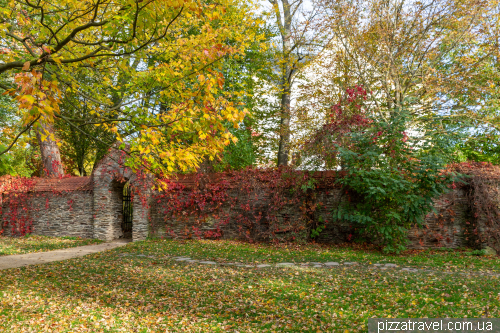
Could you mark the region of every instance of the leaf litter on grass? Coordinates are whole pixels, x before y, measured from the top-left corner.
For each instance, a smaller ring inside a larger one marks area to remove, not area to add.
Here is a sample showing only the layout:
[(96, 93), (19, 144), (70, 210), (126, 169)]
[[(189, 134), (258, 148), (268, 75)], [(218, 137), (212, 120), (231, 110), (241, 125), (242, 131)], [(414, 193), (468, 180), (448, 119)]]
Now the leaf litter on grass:
[[(201, 332), (327, 332), (366, 332), (367, 319), (371, 317), (463, 317), (500, 316), (500, 299), (498, 278), (485, 276), (468, 277), (460, 274), (438, 272), (426, 274), (417, 274), (393, 270), (381, 271), (368, 270), (354, 266), (342, 266), (330, 269), (317, 269), (299, 266), (261, 269), (229, 266), (188, 264), (175, 262), (165, 256), (172, 249), (167, 242), (147, 242), (130, 244), (123, 248), (57, 263), (0, 271), (0, 331), (13, 332)], [(126, 251), (151, 255), (153, 249), (164, 256), (159, 258), (117, 256)], [(250, 258), (243, 250), (242, 257)]]

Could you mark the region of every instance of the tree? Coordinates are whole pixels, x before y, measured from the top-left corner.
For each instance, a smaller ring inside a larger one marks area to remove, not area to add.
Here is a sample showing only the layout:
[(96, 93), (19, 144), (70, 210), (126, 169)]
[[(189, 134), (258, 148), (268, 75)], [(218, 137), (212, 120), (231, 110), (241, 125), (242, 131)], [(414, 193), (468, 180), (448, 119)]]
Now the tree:
[(88, 103), (77, 100), (79, 96), (74, 94), (67, 93), (61, 103), (61, 108), (64, 110), (64, 114), (72, 119), (79, 120), (75, 127), (60, 119), (56, 119), (55, 124), (56, 134), (60, 141), (60, 148), (64, 165), (67, 169), (67, 173), (77, 174), (80, 176), (87, 176), (93, 169), (97, 162), (106, 155), (111, 143), (116, 141), (115, 135), (99, 126), (94, 126), (87, 123), (97, 120), (96, 117), (92, 117), (88, 108)]
[(333, 106), (328, 119), (304, 148), (306, 157), (312, 157), (312, 162), (321, 161), (324, 167), (331, 169), (341, 164), (344, 174), (335, 181), (342, 186), (340, 193), (348, 195), (348, 200), (340, 200), (340, 204), (332, 210), (333, 221), (343, 221), (353, 225), (359, 234), (384, 246), (384, 252), (401, 252), (407, 241), (407, 231), (414, 226), (422, 226), (425, 216), (432, 208), (436, 197), (447, 191), (454, 176), (449, 172), (443, 172), (450, 157), (441, 153), (442, 137), (431, 123), (423, 136), (414, 138), (406, 134), (407, 123), (410, 118), (406, 110), (398, 110), (387, 122), (376, 115), (366, 102), (367, 91), (360, 86), (355, 86), (347, 90), (341, 101)]
[[(476, 75), (470, 79), (464, 87), (464, 91), (468, 92), (460, 95), (455, 100), (455, 105), (460, 107), (465, 106), (469, 108), (464, 111), (452, 115), (461, 121), (456, 121), (453, 117), (444, 122), (448, 137), (452, 133), (456, 133), (451, 138), (455, 148), (454, 153), (456, 160), (462, 162), (466, 160), (482, 162), (490, 162), (494, 164), (500, 164), (500, 150), (499, 146), (500, 134), (499, 122), (500, 118), (500, 66), (498, 54), (496, 56), (488, 57), (479, 64), (476, 68)], [(480, 59), (486, 56), (482, 48), (477, 48), (471, 55), (471, 59)]]
[(291, 98), (293, 82), (295, 75), (318, 53), (318, 49), (321, 49), (322, 43), (325, 38), (319, 26), (315, 25), (315, 18), (318, 12), (314, 4), (312, 10), (304, 9), (304, 0), (298, 0), (292, 1), (288, 0), (269, 0), (272, 6), (271, 13), (278, 31), (279, 41), (280, 44), (276, 51), (276, 63), (272, 65), (277, 67), (278, 75), (277, 90), (279, 98), (279, 133), (278, 155), (277, 162), (278, 166), (288, 164), (290, 151), (291, 127), (292, 114), (291, 107)]
[(405, 109), (410, 112), (413, 120), (407, 124), (414, 129), (422, 128), (425, 123), (436, 120), (462, 121), (473, 118), (484, 124), (494, 120), (481, 114), (484, 97), (491, 94), (492, 82), (484, 79), (482, 72), (483, 64), (498, 56), (499, 17), (497, 1), (473, 1), (433, 0), (425, 2), (409, 0), (342, 0), (338, 1), (324, 0), (322, 4), (324, 24), (332, 31), (334, 37), (321, 64), (317, 68), (317, 73), (324, 79), (309, 83), (303, 99), (316, 99), (315, 109), (327, 112), (330, 106), (336, 103), (339, 93), (355, 85), (362, 85), (368, 92), (369, 105), (383, 119), (387, 121), (399, 110)]
[[(2, 0), (1, 21), (3, 51), (1, 55), (0, 76), (10, 78), (11, 84), (1, 84), (18, 103), (22, 111), (22, 123), (25, 130), (34, 127), (39, 130), (41, 139), (56, 141), (50, 126), (56, 117), (84, 135), (93, 136), (84, 130), (85, 125), (100, 126), (105, 130), (115, 133), (117, 140), (130, 142), (129, 165), (134, 167), (145, 166), (155, 171), (166, 173), (193, 168), (206, 156), (213, 157), (234, 139), (222, 124), (228, 123), (237, 125), (247, 112), (234, 107), (231, 94), (219, 94), (225, 82), (219, 68), (227, 57), (238, 56), (252, 40), (262, 38), (254, 34), (245, 34), (248, 26), (255, 24), (251, 4), (229, 0), (215, 3), (190, 0), (160, 1), (145, 1), (133, 0), (117, 3), (110, 1), (86, 2), (60, 1), (33, 3), (26, 1), (12, 3)], [(67, 92), (80, 95), (79, 103), (86, 102), (89, 116), (85, 122), (76, 119), (58, 106)], [(100, 79), (99, 84), (88, 84), (75, 78), (90, 75)], [(228, 40), (236, 41), (229, 45)]]
[(239, 140), (235, 143), (233, 142), (228, 146), (224, 150), (213, 164), (213, 171), (223, 171), (228, 169), (236, 170), (255, 165), (259, 156), (259, 149), (262, 144), (260, 136), (256, 136), (254, 129), (256, 122), (262, 119), (261, 109), (263, 102), (260, 94), (261, 84), (269, 79), (273, 74), (273, 70), (269, 65), (274, 57), (274, 53), (270, 44), (275, 35), (272, 29), (269, 25), (263, 25), (257, 24), (247, 28), (254, 33), (263, 36), (263, 40), (256, 40), (247, 47), (243, 56), (225, 61), (222, 71), (225, 78), (224, 91), (232, 93), (240, 105), (239, 108), (246, 108), (249, 112), (249, 116), (245, 117), (244, 121), (240, 124), (239, 128), (230, 128), (230, 132)]
[[(8, 174), (14, 176), (18, 175), (27, 176), (32, 172), (26, 164), (26, 156), (27, 140), (23, 138), (21, 141), (6, 154), (0, 156), (0, 176), (6, 175)], [(0, 150), (4, 150), (16, 134), (19, 129), (16, 125), (17, 121), (16, 106), (7, 96), (0, 95)]]

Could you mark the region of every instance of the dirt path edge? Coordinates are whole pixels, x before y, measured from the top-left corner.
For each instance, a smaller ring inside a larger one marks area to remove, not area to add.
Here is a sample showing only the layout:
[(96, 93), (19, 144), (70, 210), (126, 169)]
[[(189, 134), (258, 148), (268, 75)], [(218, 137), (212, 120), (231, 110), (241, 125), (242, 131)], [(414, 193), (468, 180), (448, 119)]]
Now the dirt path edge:
[(5, 256), (0, 256), (0, 270), (5, 269), (22, 267), (30, 265), (44, 264), (45, 263), (65, 260), (73, 258), (82, 257), (86, 255), (109, 250), (119, 247), (127, 245), (129, 241), (121, 240), (117, 240), (95, 245), (89, 245), (55, 250), (46, 252), (42, 252)]

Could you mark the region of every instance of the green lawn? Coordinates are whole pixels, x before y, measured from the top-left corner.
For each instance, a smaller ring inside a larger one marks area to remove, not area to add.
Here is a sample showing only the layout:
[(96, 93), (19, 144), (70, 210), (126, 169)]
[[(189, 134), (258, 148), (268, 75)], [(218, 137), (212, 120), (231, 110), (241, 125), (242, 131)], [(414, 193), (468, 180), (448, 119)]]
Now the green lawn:
[[(471, 254), (472, 250), (466, 249), (452, 250), (448, 249), (419, 251), (411, 250), (402, 255), (386, 255), (372, 247), (353, 244), (342, 246), (323, 246), (310, 244), (305, 246), (297, 246), (283, 245), (279, 247), (230, 241), (218, 241), (202, 240), (200, 241), (189, 241), (185, 242), (169, 241), (141, 243), (140, 249), (142, 253), (188, 256), (194, 259), (205, 259), (226, 262), (240, 261), (250, 263), (306, 262), (347, 261), (354, 261), (367, 264), (384, 263), (393, 263), (410, 267), (433, 268), (452, 270), (500, 271), (500, 257), (475, 256)], [(123, 252), (133, 252), (139, 250), (134, 246), (119, 249)]]
[(28, 235), (21, 237), (10, 237), (0, 236), (0, 256), (20, 254), (49, 251), (57, 249), (74, 247), (78, 246), (103, 243), (99, 240), (89, 239), (81, 239), (73, 237), (53, 237), (43, 236)]
[[(309, 246), (296, 249), (226, 242), (192, 241), (188, 242), (168, 241), (143, 241), (129, 244), (111, 251), (62, 262), (0, 271), (0, 332), (166, 332), (366, 332), (366, 320), (371, 317), (465, 317), (500, 317), (500, 282), (498, 277), (483, 275), (482, 270), (498, 268), (498, 258), (480, 258), (443, 252), (394, 257), (350, 248), (321, 248)], [(356, 266), (338, 266), (330, 269), (297, 266), (278, 268), (252, 268), (177, 262), (171, 258), (176, 255), (187, 255), (193, 258), (248, 262), (313, 261), (357, 261), (365, 264)], [(371, 269), (369, 263), (376, 261), (415, 265), (424, 262), (433, 272), (408, 273), (397, 269)], [(450, 260), (455, 268), (468, 265), (468, 269), (450, 273), (447, 266)]]

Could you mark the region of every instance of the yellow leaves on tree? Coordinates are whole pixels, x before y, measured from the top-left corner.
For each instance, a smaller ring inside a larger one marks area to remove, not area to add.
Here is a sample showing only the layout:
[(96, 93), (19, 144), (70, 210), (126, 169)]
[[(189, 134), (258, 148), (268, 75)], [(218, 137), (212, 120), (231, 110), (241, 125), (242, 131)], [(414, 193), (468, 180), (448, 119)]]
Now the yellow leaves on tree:
[(99, 126), (113, 134), (120, 141), (129, 143), (131, 157), (128, 162), (131, 167), (145, 166), (159, 173), (193, 170), (205, 157), (212, 157), (221, 152), (231, 139), (226, 126), (237, 126), (248, 112), (242, 107), (234, 105), (233, 96), (224, 91), (223, 65), (227, 58), (241, 56), (250, 43), (262, 39), (256, 33), (252, 3), (244, 1), (224, 0), (215, 3), (191, 0), (136, 0), (93, 2), (62, 0), (43, 2), (36, 6), (27, 1), (10, 2), (8, 11), (0, 9), (0, 36), (7, 51), (0, 53), (0, 76), (15, 78), (16, 85), (10, 93), (19, 104), (25, 125), (40, 116), (50, 123), (55, 116), (81, 131), (85, 122), (71, 116), (57, 106), (66, 93), (79, 94), (79, 99), (73, 99), (75, 107), (92, 116), (91, 126)]

